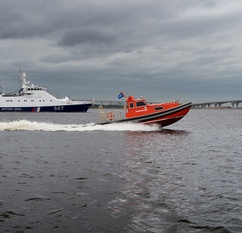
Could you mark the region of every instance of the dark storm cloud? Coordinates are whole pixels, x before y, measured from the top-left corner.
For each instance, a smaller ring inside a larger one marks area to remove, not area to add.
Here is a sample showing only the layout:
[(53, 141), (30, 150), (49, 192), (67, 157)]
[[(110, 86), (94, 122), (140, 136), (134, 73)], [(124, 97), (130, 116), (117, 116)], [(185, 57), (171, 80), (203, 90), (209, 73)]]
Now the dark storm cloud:
[[(137, 1), (131, 1), (122, 3), (113, 1), (70, 1), (70, 5), (67, 1), (35, 1), (23, 0), (20, 5), (18, 1), (3, 1), (4, 4), (1, 3), (1, 25), (0, 38), (5, 39), (11, 39), (24, 38), (36, 36), (42, 37), (55, 35), (58, 45), (71, 46), (84, 43), (97, 43), (106, 44), (115, 42), (124, 46), (144, 45), (148, 42), (152, 42), (156, 38), (175, 35), (180, 38), (186, 35), (202, 33), (213, 30), (213, 28), (219, 26), (223, 28), (228, 20), (225, 17), (221, 23), (221, 16), (214, 16), (206, 15), (198, 17), (194, 20), (194, 16), (180, 17), (184, 11), (191, 7), (191, 1), (186, 1), (182, 4), (177, 1)], [(206, 1), (202, 6), (207, 6)]]
[(50, 32), (51, 30), (48, 25), (46, 18), (46, 13), (42, 14), (48, 9), (45, 4), (41, 3), (41, 1), (37, 1), (33, 0), (34, 1), (0, 1), (1, 6), (0, 13), (0, 39), (14, 39), (25, 38), (42, 35)]
[[(52, 85), (57, 82), (64, 85), (71, 84), (73, 89), (81, 83), (104, 98), (106, 94), (112, 96), (121, 88), (133, 92), (151, 94), (153, 98), (160, 97), (161, 90), (164, 95), (173, 96), (182, 92), (191, 93), (190, 98), (201, 99), (204, 95), (204, 90), (199, 90), (199, 86), (206, 88), (206, 84), (214, 89), (213, 93), (206, 94), (206, 99), (216, 94), (218, 98), (225, 93), (225, 89), (228, 82), (240, 85), (240, 77), (242, 72), (241, 61), (242, 46), (240, 40), (242, 35), (240, 28), (242, 3), (234, 0), (229, 1), (225, 0), (131, 0), (127, 1), (103, 0), (52, 0), (48, 1), (30, 0), (0, 0), (0, 31), (1, 73), (8, 73), (22, 66), (42, 81)], [(239, 92), (233, 92), (234, 97), (239, 97)], [(72, 91), (79, 95), (78, 91)], [(88, 90), (84, 93), (89, 94)]]

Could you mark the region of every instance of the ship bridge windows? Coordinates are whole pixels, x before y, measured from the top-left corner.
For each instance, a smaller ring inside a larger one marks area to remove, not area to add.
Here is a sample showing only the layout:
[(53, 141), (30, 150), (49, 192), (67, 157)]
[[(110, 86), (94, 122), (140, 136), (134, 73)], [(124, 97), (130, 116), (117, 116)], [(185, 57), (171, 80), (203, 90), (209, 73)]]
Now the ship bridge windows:
[(138, 107), (147, 105), (146, 104), (146, 103), (142, 101), (140, 101), (136, 103), (137, 108)]
[(130, 108), (133, 108), (134, 106), (134, 104), (132, 102), (129, 104)]
[(28, 88), (27, 90), (31, 91), (42, 90), (42, 88)]

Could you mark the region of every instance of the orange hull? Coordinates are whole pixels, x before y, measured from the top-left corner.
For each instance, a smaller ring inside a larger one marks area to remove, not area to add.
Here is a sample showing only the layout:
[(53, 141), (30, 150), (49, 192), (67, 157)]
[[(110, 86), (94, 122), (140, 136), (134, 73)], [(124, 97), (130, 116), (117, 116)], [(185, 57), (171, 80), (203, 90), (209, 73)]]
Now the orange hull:
[(170, 125), (178, 121), (184, 117), (189, 111), (192, 105), (192, 103), (187, 103), (185, 104), (179, 105), (175, 107), (155, 113), (142, 115), (140, 116), (133, 117), (117, 120), (111, 120), (99, 123), (103, 125), (103, 124), (120, 123), (129, 123), (127, 122), (134, 123), (154, 124), (158, 124), (163, 127)]
[(178, 121), (184, 117), (189, 111), (192, 105), (192, 103), (181, 104), (180, 105), (178, 101), (152, 104), (148, 103), (145, 98), (141, 97), (140, 99), (136, 99), (134, 96), (130, 96), (126, 97), (121, 91), (119, 98), (125, 97), (126, 99), (125, 107), (126, 111), (126, 118), (117, 120), (115, 119), (115, 115), (111, 112), (107, 113), (101, 112), (106, 118), (103, 119), (107, 120), (98, 124), (120, 123), (127, 122), (137, 123), (152, 124), (158, 124), (164, 127), (172, 124)]

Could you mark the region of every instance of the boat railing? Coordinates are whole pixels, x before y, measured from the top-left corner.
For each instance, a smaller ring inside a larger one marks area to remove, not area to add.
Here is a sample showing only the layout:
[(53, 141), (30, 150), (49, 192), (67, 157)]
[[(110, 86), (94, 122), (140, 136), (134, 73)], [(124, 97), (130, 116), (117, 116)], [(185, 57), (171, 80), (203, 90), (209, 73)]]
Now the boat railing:
[(122, 118), (121, 116), (121, 112), (120, 110), (112, 111), (106, 111), (104, 110), (102, 105), (99, 105), (99, 121), (102, 122), (117, 120)]

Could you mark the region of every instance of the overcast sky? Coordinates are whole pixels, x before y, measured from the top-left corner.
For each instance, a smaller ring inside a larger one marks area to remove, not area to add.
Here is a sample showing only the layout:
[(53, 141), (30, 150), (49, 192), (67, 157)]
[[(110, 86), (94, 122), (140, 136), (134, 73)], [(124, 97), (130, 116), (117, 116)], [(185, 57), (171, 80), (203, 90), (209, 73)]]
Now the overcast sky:
[(47, 86), (49, 92), (60, 97), (69, 95), (75, 99), (83, 99), (95, 97), (95, 99), (116, 99), (121, 90), (128, 95), (143, 96), (152, 101), (167, 101), (181, 98), (185, 101), (191, 101), (195, 103), (205, 101), (228, 100), (242, 99), (242, 0), (236, 0), (102, 0), (0, 0), (0, 82), (5, 88), (5, 93), (17, 90), (19, 85), (17, 77), (20, 67), (26, 72), (31, 82), (40, 85)]

